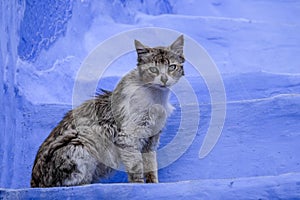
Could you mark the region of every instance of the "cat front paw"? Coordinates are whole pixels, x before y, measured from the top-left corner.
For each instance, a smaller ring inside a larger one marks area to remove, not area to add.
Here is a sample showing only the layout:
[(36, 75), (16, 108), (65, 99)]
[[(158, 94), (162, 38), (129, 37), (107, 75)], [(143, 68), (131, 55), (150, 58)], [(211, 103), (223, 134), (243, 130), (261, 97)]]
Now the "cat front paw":
[(144, 183), (144, 179), (142, 174), (138, 173), (128, 173), (128, 179), (129, 183)]
[(145, 173), (146, 184), (147, 183), (158, 183), (157, 173), (155, 172), (147, 172), (149, 173)]

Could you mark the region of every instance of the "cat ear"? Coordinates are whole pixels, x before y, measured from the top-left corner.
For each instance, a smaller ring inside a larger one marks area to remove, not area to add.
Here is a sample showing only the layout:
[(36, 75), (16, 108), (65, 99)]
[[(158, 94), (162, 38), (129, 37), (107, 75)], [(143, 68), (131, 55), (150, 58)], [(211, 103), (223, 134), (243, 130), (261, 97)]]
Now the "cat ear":
[(144, 54), (149, 52), (149, 47), (146, 46), (141, 43), (140, 41), (136, 40), (134, 41), (136, 50), (138, 55)]
[(172, 51), (178, 54), (182, 55), (183, 53), (184, 39), (183, 35), (179, 36), (170, 46), (171, 51)]

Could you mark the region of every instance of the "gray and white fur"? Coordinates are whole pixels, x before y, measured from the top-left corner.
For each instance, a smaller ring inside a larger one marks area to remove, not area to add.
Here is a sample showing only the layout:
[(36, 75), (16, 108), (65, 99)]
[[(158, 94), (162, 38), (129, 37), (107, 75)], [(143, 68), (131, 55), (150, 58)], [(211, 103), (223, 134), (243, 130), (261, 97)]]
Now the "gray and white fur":
[(102, 177), (106, 177), (123, 162), (128, 176), (128, 181), (134, 183), (158, 183), (156, 152), (158, 146), (160, 134), (168, 117), (174, 108), (168, 103), (170, 89), (184, 74), (183, 66), (184, 60), (183, 52), (184, 36), (180, 36), (169, 47), (148, 47), (136, 40), (135, 45), (138, 57), (138, 66), (122, 78), (113, 92), (106, 91), (67, 113), (60, 123), (56, 126), (40, 147), (33, 165), (31, 183), (31, 187), (43, 187), (70, 186), (88, 184), (98, 181)]

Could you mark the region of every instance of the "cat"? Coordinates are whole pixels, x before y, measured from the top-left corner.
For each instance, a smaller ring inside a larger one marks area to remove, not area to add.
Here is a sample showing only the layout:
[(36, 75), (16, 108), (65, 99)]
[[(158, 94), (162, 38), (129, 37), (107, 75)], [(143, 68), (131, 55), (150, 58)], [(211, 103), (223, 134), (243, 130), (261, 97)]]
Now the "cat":
[(68, 112), (62, 120), (52, 131), (40, 147), (36, 156), (32, 170), (31, 187), (45, 187), (74, 186), (94, 183), (103, 177), (107, 177), (123, 163), (130, 183), (158, 183), (156, 151), (159, 143), (159, 137), (167, 118), (171, 113), (173, 108), (169, 102), (170, 87), (176, 83), (184, 74), (184, 58), (183, 51), (184, 39), (182, 34), (170, 46), (150, 48), (135, 39), (135, 46), (137, 54), (137, 67), (123, 77), (112, 92), (104, 90), (93, 99), (87, 101), (78, 107)]

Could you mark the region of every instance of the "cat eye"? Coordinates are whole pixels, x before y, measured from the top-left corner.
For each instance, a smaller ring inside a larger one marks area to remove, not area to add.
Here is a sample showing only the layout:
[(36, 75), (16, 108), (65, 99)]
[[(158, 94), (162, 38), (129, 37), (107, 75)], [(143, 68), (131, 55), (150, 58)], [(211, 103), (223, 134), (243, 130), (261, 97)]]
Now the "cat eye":
[(173, 71), (176, 70), (177, 66), (178, 65), (173, 64), (169, 66), (168, 69), (169, 71)]
[(151, 67), (149, 68), (150, 72), (154, 73), (158, 73), (158, 69), (155, 67)]

